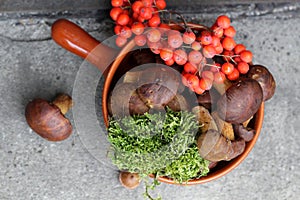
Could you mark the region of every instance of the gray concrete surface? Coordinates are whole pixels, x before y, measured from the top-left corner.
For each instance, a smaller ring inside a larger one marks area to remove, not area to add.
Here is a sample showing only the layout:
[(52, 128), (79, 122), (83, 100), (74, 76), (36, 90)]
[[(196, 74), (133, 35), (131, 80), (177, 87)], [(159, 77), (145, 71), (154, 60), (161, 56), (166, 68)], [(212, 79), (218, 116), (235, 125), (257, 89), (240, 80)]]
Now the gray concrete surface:
[[(7, 200), (87, 200), (143, 199), (143, 185), (134, 190), (126, 190), (119, 183), (117, 170), (107, 167), (96, 160), (84, 147), (75, 129), (72, 135), (67, 140), (55, 143), (47, 141), (36, 135), (28, 126), (24, 117), (24, 109), (26, 104), (36, 96), (50, 100), (59, 92), (65, 92), (71, 94), (77, 71), (82, 63), (81, 59), (56, 45), (50, 38), (50, 25), (56, 19), (52, 17), (31, 17), (19, 19), (6, 19), (0, 21), (0, 170), (0, 200)], [(251, 5), (248, 10), (242, 11), (238, 9), (221, 11), (233, 17), (233, 24), (238, 31), (237, 40), (242, 42), (254, 52), (254, 62), (268, 66), (275, 77), (277, 82), (277, 90), (273, 99), (266, 103), (263, 127), (258, 141), (253, 150), (244, 162), (233, 171), (220, 179), (202, 185), (183, 187), (165, 184), (160, 185), (157, 190), (165, 200), (216, 199), (263, 199), (271, 200), (298, 199), (300, 195), (300, 137), (299, 133), (300, 125), (300, 84), (299, 80), (300, 72), (300, 28), (299, 3), (262, 12), (263, 8), (257, 11), (255, 6)], [(104, 39), (111, 34), (111, 26), (110, 21), (98, 21), (94, 18), (78, 18), (69, 16), (70, 19), (79, 24), (100, 40)], [(218, 13), (202, 13), (197, 14), (186, 14), (188, 18), (202, 22), (210, 22)], [(68, 113), (68, 116), (74, 124), (72, 113)]]

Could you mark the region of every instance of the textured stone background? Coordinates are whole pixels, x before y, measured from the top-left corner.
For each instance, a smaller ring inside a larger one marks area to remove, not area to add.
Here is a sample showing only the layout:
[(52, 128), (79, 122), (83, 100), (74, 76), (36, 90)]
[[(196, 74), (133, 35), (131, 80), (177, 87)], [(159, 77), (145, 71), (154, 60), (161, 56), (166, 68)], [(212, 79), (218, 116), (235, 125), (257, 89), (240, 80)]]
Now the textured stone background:
[[(106, 11), (89, 10), (84, 13), (75, 11), (69, 12), (36, 13), (24, 12), (2, 12), (0, 20), (0, 176), (0, 199), (7, 200), (55, 200), (59, 199), (70, 200), (103, 199), (107, 200), (122, 199), (126, 200), (143, 199), (142, 194), (144, 190), (143, 185), (135, 190), (130, 191), (123, 188), (117, 180), (118, 173), (116, 169), (107, 167), (96, 160), (86, 149), (82, 144), (75, 128), (72, 135), (67, 140), (56, 143), (49, 142), (34, 134), (26, 123), (24, 116), (25, 105), (33, 98), (38, 97), (50, 100), (59, 92), (71, 93), (78, 69), (82, 63), (81, 59), (59, 47), (51, 40), (50, 31), (52, 22), (61, 17), (65, 17), (77, 23), (101, 41), (111, 34), (112, 25), (110, 20), (105, 20)], [(299, 12), (300, 4), (295, 2), (288, 4), (237, 4), (226, 6), (207, 5), (183, 11), (188, 19), (198, 22), (210, 24), (217, 15), (223, 13), (231, 16), (233, 25), (238, 29), (237, 41), (242, 42), (255, 53), (254, 62), (268, 66), (275, 77), (277, 82), (277, 90), (274, 98), (265, 104), (265, 119), (259, 139), (253, 150), (244, 162), (226, 176), (207, 184), (185, 187), (162, 184), (156, 189), (166, 200), (193, 199), (298, 199), (300, 195), (300, 159), (299, 148), (300, 137), (299, 133), (300, 125), (300, 86), (299, 81), (300, 71), (300, 17)], [(72, 113), (68, 113), (68, 116), (74, 124)]]

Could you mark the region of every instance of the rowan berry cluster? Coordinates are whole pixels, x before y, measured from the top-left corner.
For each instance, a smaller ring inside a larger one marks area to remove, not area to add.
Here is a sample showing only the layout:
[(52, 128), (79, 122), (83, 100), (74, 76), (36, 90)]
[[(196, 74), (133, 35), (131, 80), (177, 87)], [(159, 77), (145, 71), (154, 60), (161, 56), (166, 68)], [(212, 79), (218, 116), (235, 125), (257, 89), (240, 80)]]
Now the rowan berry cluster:
[(236, 33), (235, 27), (231, 26), (230, 18), (224, 15), (218, 17), (212, 27), (205, 27), (200, 30), (188, 25), (184, 20), (179, 26), (184, 28), (181, 30), (175, 29), (165, 22), (167, 19), (162, 18), (162, 13), (167, 12), (165, 0), (137, 0), (133, 2), (129, 0), (111, 0), (112, 8), (110, 14), (111, 17), (116, 23), (114, 31), (117, 35), (116, 42), (117, 46), (121, 47), (125, 45), (129, 39), (134, 39), (136, 46), (147, 46), (154, 54), (158, 54), (165, 64), (171, 66), (175, 64), (182, 66), (182, 83), (199, 95), (210, 89), (214, 83), (223, 83), (226, 78), (233, 81), (239, 78), (240, 74), (246, 74), (249, 69), (249, 65), (252, 61), (252, 53), (242, 44), (236, 44), (234, 37)]
[(113, 7), (110, 12), (111, 18), (116, 22), (116, 26), (114, 27), (114, 31), (118, 36), (116, 39), (116, 44), (120, 47), (124, 46), (129, 38), (133, 35), (137, 45), (142, 46), (146, 44), (147, 39), (144, 33), (146, 27), (158, 27), (161, 23), (161, 19), (158, 11), (165, 9), (166, 5), (165, 0), (140, 0), (132, 2), (129, 0), (110, 0)]

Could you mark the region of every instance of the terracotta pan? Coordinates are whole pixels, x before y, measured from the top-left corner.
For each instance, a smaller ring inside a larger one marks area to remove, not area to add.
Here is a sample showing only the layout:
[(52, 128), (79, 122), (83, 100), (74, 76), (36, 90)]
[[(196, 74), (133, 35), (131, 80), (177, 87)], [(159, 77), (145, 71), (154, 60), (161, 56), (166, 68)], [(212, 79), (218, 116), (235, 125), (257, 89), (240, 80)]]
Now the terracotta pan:
[[(71, 52), (87, 60), (91, 63), (95, 65), (98, 69), (104, 73), (105, 79), (102, 97), (102, 106), (103, 116), (106, 126), (108, 123), (108, 116), (107, 101), (113, 79), (117, 75), (116, 73), (119, 66), (125, 57), (127, 52), (128, 52), (135, 47), (134, 41), (130, 41), (120, 52), (107, 46), (98, 41), (77, 25), (72, 22), (65, 19), (60, 19), (52, 24), (52, 38), (57, 44)], [(205, 183), (219, 178), (228, 173), (240, 164), (248, 155), (254, 146), (259, 136), (262, 126), (264, 115), (264, 103), (262, 103), (261, 107), (255, 115), (252, 121), (252, 125), (256, 132), (254, 138), (246, 144), (246, 149), (240, 156), (228, 162), (222, 162), (218, 163), (217, 167), (213, 168), (208, 175), (197, 179), (191, 180), (181, 185), (192, 185)], [(171, 184), (178, 184), (168, 177), (158, 177), (159, 181)], [(111, 61), (114, 60), (106, 70), (107, 65), (103, 64)]]

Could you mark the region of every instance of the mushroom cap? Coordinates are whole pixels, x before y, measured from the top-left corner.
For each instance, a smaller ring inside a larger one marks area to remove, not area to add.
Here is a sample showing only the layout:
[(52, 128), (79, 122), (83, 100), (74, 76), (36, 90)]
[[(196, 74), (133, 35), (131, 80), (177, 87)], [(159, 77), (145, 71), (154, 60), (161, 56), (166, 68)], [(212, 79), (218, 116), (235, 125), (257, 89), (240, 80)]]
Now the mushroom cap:
[(26, 107), (25, 114), (26, 119), (29, 126), (38, 134), (42, 137), (50, 141), (60, 141), (66, 139), (72, 132), (72, 126), (69, 120), (63, 115), (58, 107), (42, 99), (35, 99), (28, 103)]
[(232, 123), (237, 123), (237, 124), (245, 122), (247, 120), (257, 112), (263, 100), (263, 94), (262, 89), (260, 85), (256, 80), (249, 78), (241, 78), (230, 86), (217, 102), (217, 110), (220, 118), (227, 122)]
[(121, 83), (116, 85), (110, 94), (108, 108), (111, 115), (121, 117), (138, 114), (143, 114), (149, 110), (149, 107), (146, 106), (142, 100), (141, 100), (136, 92), (136, 87), (134, 84), (130, 83)]
[(144, 70), (138, 84), (137, 92), (140, 97), (145, 103), (147, 106), (157, 108), (162, 108), (174, 98), (178, 90), (180, 81), (180, 77), (178, 71), (166, 66), (162, 65), (158, 65), (150, 67)]
[(197, 142), (199, 154), (205, 159), (212, 162), (217, 162), (223, 160), (229, 161), (244, 152), (245, 146), (245, 141), (242, 139), (231, 141), (227, 139), (221, 134), (217, 131), (212, 129), (210, 129), (206, 132), (201, 134), (198, 139)]
[(132, 189), (136, 188), (140, 183), (140, 178), (138, 174), (136, 173), (124, 172), (120, 172), (119, 176), (119, 180), (120, 182), (125, 188)]
[(276, 87), (276, 83), (273, 76), (267, 68), (261, 65), (253, 65), (247, 74), (248, 77), (254, 79), (259, 83), (262, 88), (263, 94), (263, 101), (267, 101), (268, 100), (274, 95)]

